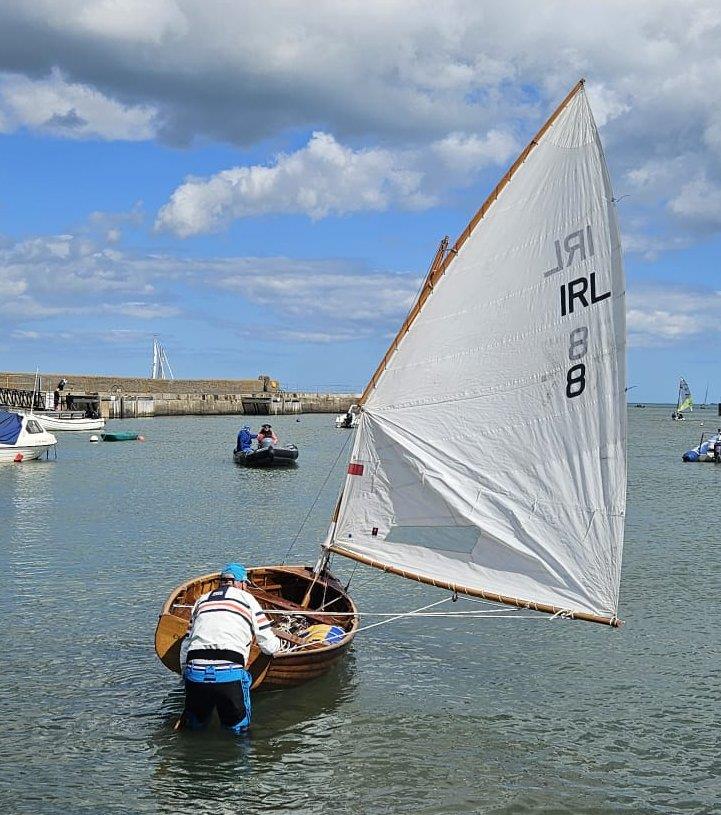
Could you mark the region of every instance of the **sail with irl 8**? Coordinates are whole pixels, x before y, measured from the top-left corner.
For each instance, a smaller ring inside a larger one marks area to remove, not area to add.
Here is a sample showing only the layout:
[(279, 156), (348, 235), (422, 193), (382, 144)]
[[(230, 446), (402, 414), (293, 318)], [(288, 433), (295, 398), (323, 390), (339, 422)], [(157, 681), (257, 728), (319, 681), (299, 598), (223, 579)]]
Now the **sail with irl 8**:
[(497, 186), (449, 252), (439, 251), (418, 299), (362, 396), (359, 426), (343, 493), (327, 545), (327, 550), (408, 578), (489, 600), (616, 626), (626, 499), (625, 289), (615, 203), (600, 141), (582, 80), (562, 103)]

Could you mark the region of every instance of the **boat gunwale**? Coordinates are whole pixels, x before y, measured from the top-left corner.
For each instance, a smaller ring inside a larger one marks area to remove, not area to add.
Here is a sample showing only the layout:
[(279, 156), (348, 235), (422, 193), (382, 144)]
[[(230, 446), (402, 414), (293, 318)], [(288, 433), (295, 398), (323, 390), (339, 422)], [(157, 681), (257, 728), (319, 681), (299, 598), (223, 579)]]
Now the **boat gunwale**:
[[(352, 626), (347, 629), (343, 638), (339, 642), (322, 644), (313, 648), (301, 649), (288, 652), (277, 652), (274, 656), (274, 661), (281, 660), (288, 662), (294, 659), (311, 657), (315, 655), (325, 654), (346, 649), (351, 643), (358, 629), (359, 623), (359, 614), (356, 604), (347, 592), (339, 584), (339, 588), (335, 589), (346, 601), (353, 616), (349, 617)], [(159, 620), (166, 614), (189, 622), (185, 618), (172, 611), (176, 598), (183, 592), (195, 584), (216, 580), (220, 577), (220, 571), (215, 571), (191, 579), (175, 587), (171, 592), (163, 605), (159, 616)], [(308, 583), (312, 583), (313, 567), (309, 566), (294, 566), (282, 564), (278, 565), (256, 566), (248, 567), (249, 577), (255, 571), (267, 570), (282, 571), (300, 578), (306, 579)], [(270, 613), (284, 614), (284, 609), (278, 609)], [(313, 614), (315, 609), (307, 608), (308, 614)], [(329, 575), (330, 579), (338, 582), (334, 576)]]

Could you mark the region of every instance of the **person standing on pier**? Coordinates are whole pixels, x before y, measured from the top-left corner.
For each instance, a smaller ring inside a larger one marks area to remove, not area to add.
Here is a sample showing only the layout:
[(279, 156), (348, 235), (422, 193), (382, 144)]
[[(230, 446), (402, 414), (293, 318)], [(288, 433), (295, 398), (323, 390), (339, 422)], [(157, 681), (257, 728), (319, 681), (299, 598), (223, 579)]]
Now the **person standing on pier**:
[(67, 384), (67, 379), (61, 378), (56, 387), (56, 392), (58, 395), (58, 402), (60, 403), (55, 405), (55, 409), (59, 408), (62, 410), (66, 405), (66, 399), (64, 394), (64, 390)]
[(281, 648), (280, 640), (272, 631), (271, 624), (255, 598), (247, 590), (247, 570), (239, 563), (229, 563), (221, 571), (219, 588), (205, 594), (196, 601), (191, 614), (191, 629), (181, 648), (181, 664), (185, 681), (186, 697), (185, 709), (175, 729), (186, 725), (192, 729), (205, 728), (216, 708), (223, 727), (236, 734), (246, 733), (251, 719), (250, 687), (253, 681), (246, 667), (252, 642), (256, 638), (262, 653), (272, 656)]

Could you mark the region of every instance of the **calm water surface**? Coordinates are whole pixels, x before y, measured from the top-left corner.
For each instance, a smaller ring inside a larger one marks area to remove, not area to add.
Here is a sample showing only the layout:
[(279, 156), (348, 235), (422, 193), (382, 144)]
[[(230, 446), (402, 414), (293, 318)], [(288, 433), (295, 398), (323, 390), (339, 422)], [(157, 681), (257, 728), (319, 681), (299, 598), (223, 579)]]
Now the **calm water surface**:
[[(679, 455), (720, 422), (712, 411), (698, 411), (684, 424), (671, 422), (667, 408), (629, 409), (629, 500), (620, 612), (627, 625), (617, 632), (596, 625), (547, 620), (406, 620), (360, 634), (348, 658), (325, 678), (295, 690), (256, 694), (252, 735), (240, 742), (215, 729), (199, 735), (171, 731), (184, 701), (178, 678), (164, 669), (153, 652), (153, 633), (160, 605), (175, 584), (236, 558), (250, 564), (314, 561), (340, 483), (343, 466), (320, 488), (350, 432), (332, 429), (332, 416), (282, 417), (273, 422), (283, 439), (301, 447), (301, 466), (295, 471), (254, 471), (234, 467), (230, 454), (239, 423), (238, 417), (158, 419), (110, 424), (144, 432), (146, 443), (89, 444), (85, 434), (59, 434), (58, 461), (0, 466), (0, 605), (4, 642), (0, 687), (2, 710), (0, 749), (0, 809), (12, 813), (372, 813), (716, 813), (721, 811), (721, 679), (719, 675), (721, 581), (718, 500), (721, 495), (721, 466), (682, 464)], [(441, 593), (336, 559), (333, 570), (348, 579), (362, 611), (409, 610), (441, 598)], [(288, 549), (320, 489), (321, 494), (289, 556)], [(476, 608), (465, 600), (454, 608)]]

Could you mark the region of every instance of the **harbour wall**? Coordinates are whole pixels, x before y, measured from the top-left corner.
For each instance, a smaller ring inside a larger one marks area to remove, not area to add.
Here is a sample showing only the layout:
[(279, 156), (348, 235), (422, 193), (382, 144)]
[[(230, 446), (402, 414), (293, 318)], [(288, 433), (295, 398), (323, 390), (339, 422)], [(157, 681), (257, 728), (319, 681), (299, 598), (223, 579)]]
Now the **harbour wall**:
[[(103, 418), (136, 418), (158, 416), (202, 415), (278, 415), (304, 413), (343, 413), (358, 400), (359, 395), (311, 392), (284, 392), (276, 380), (265, 374), (253, 379), (156, 380), (148, 378), (140, 378), (41, 373), (41, 391), (47, 394), (47, 401), (52, 403), (52, 393), (61, 378), (68, 381), (63, 392), (63, 406), (85, 408), (92, 399)], [(0, 387), (32, 391), (35, 379), (35, 373), (0, 372)]]

